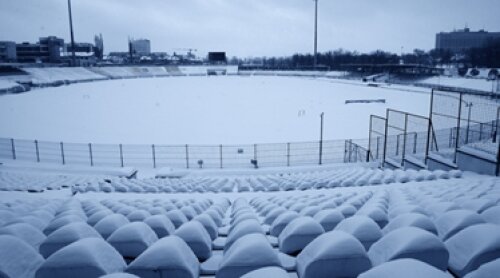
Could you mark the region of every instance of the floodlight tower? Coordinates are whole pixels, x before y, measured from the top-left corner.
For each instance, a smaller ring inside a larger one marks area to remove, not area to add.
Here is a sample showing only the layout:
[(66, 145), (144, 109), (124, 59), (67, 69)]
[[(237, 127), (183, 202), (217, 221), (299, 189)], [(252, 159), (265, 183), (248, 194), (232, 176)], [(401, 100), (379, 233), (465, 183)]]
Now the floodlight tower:
[(75, 48), (74, 35), (73, 29), (72, 14), (71, 4), (71, 0), (68, 0), (68, 9), (69, 17), (70, 33), (71, 39), (72, 57), (72, 66), (76, 66)]
[(317, 31), (318, 13), (318, 0), (313, 0), (315, 3), (315, 16), (314, 33), (314, 68), (316, 68), (317, 64)]

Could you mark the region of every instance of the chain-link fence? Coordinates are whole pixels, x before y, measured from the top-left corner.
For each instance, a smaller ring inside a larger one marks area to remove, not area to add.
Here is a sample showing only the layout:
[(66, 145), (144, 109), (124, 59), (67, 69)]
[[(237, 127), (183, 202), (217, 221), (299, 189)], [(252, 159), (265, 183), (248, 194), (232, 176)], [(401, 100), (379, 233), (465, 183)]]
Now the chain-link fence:
[(381, 161), (384, 156), (385, 133), (386, 125), (386, 118), (374, 115), (370, 115), (370, 121), (369, 140), (368, 149), (372, 156), (374, 161)]
[[(330, 140), (319, 142), (301, 142), (266, 144), (228, 145), (143, 145), (121, 144), (88, 144), (60, 142), (49, 142), (33, 140), (24, 140), (0, 138), (0, 159), (10, 159), (22, 161), (53, 163), (68, 165), (74, 165), (123, 167), (127, 166), (142, 167), (203, 168), (231, 168), (287, 166), (295, 166), (340, 163), (344, 162), (345, 146), (345, 140)], [(361, 139), (360, 144), (364, 143)]]
[(432, 127), (430, 151), (433, 156), (437, 156), (456, 164), (457, 156), (457, 150), (463, 146), (467, 146), (488, 152), (493, 155), (496, 155), (498, 151), (497, 145), (498, 123), (500, 108), (499, 102), (491, 96), (483, 96), (470, 94), (462, 92), (456, 92), (440, 90), (433, 90), (432, 94), (431, 117)]

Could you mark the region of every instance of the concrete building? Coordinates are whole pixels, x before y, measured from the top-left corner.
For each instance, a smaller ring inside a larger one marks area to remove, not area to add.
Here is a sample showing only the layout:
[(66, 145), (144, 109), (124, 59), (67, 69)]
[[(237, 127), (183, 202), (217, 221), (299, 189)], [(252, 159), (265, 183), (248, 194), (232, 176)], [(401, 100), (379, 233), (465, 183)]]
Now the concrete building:
[(0, 61), (5, 62), (13, 62), (17, 61), (16, 43), (11, 41), (0, 41)]
[(441, 50), (448, 50), (454, 53), (459, 53), (471, 48), (477, 48), (486, 46), (490, 42), (494, 40), (500, 39), (500, 32), (489, 32), (482, 30), (476, 32), (472, 31), (468, 28), (454, 31), (452, 32), (443, 32), (436, 34), (436, 49)]
[[(94, 45), (90, 43), (76, 43), (74, 48), (75, 52), (75, 66), (85, 66), (83, 67), (95, 65), (97, 61), (95, 50), (96, 49)], [(71, 43), (66, 44), (64, 53), (61, 55), (63, 56), (62, 60), (68, 64), (72, 64), (72, 60), (73, 48)]]
[(150, 40), (146, 39), (136, 39), (138, 40), (131, 39), (129, 42), (129, 53), (133, 56), (147, 56), (151, 54), (151, 45)]
[(26, 42), (16, 45), (17, 58), (18, 62), (32, 62), (55, 63), (59, 63), (62, 61), (61, 57), (65, 47), (64, 40), (53, 36), (39, 38), (39, 42), (34, 44)]

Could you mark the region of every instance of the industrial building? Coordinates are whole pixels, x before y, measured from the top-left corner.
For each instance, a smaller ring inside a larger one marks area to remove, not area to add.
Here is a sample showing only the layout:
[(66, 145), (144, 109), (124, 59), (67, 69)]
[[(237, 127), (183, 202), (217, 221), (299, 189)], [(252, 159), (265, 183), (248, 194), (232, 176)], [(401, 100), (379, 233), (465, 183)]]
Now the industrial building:
[(496, 40), (500, 40), (500, 32), (488, 32), (484, 30), (472, 31), (468, 28), (465, 28), (460, 30), (456, 30), (452, 32), (443, 32), (436, 34), (436, 49), (441, 50), (445, 50), (450, 51), (454, 53), (460, 53), (468, 49), (474, 48), (478, 48), (486, 46), (490, 42)]
[(13, 62), (17, 60), (16, 43), (11, 41), (0, 41), (0, 61), (7, 62)]

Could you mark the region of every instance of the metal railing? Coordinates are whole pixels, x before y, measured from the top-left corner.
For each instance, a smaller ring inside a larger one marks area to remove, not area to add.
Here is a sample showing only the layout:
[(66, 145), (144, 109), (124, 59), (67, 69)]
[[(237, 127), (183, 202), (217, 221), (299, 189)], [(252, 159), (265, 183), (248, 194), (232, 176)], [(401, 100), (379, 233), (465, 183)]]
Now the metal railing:
[[(281, 167), (340, 163), (344, 162), (345, 146), (345, 140), (330, 140), (311, 142), (297, 142), (265, 144), (229, 145), (156, 145), (109, 144), (53, 142), (34, 140), (27, 140), (0, 138), (0, 159), (73, 165), (124, 167), (128, 166), (141, 167), (206, 168), (232, 168), (259, 167), (271, 167), (276, 166)], [(363, 144), (367, 140), (359, 140), (358, 144)]]

